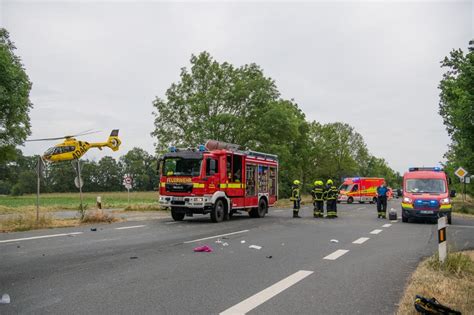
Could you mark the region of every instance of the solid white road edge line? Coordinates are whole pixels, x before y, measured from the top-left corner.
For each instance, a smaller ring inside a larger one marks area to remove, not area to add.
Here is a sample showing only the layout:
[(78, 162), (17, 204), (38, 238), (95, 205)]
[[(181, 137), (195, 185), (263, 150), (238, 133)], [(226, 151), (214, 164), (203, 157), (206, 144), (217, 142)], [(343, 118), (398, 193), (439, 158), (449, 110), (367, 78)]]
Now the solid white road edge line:
[(58, 237), (62, 236), (75, 235), (83, 234), (83, 232), (74, 232), (70, 233), (65, 233), (59, 234), (47, 235), (31, 237), (14, 239), (4, 240), (0, 240), (0, 243), (16, 242), (17, 241), (30, 240), (48, 238)]
[(349, 252), (349, 250), (339, 249), (323, 258), (323, 259), (330, 260), (335, 260), (342, 256), (348, 252)]
[(117, 230), (129, 229), (136, 228), (144, 227), (147, 225), (138, 225), (134, 226), (129, 226), (114, 228)]
[(234, 232), (218, 235), (207, 237), (199, 239), (188, 241), (183, 242), (184, 244), (197, 242), (199, 241), (211, 239), (221, 237), (226, 236), (243, 233), (250, 231), (248, 230), (243, 230), (235, 232)]
[(220, 313), (220, 315), (241, 314), (245, 314), (250, 311), (269, 300), (280, 293), (307, 277), (313, 273), (313, 271), (301, 270), (285, 278), (269, 287), (250, 297), (243, 301)]
[(376, 229), (372, 231), (371, 230), (370, 234), (378, 234), (384, 230), (378, 229)]
[(387, 224), (389, 223), (385, 224), (381, 227), (383, 227), (386, 228), (392, 226), (392, 224)]
[(362, 237), (352, 242), (354, 244), (362, 244), (371, 238), (366, 237)]

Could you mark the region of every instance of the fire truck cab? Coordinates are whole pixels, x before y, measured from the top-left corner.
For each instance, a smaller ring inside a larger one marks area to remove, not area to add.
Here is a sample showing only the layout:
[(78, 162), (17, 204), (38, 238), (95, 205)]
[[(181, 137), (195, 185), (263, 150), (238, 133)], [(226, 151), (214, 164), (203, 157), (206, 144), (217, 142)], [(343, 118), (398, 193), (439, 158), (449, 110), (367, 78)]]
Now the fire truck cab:
[(196, 214), (210, 214), (212, 222), (219, 222), (231, 218), (233, 214), (239, 211), (247, 211), (251, 217), (261, 218), (265, 216), (269, 207), (273, 206), (278, 198), (278, 160), (276, 155), (250, 151), (238, 150), (239, 146), (210, 140), (204, 145), (200, 145), (198, 149), (178, 149), (172, 146), (169, 152), (161, 156), (159, 166), (160, 170), (159, 205), (171, 209), (171, 215), (175, 221), (181, 221), (186, 216), (192, 216)]

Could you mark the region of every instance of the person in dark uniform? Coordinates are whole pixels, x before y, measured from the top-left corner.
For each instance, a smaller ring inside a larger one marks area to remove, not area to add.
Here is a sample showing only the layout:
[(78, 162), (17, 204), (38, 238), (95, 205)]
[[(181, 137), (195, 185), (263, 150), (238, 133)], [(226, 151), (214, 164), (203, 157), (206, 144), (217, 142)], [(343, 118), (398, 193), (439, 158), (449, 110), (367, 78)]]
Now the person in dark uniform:
[(324, 185), (322, 181), (318, 180), (314, 182), (314, 187), (312, 191), (311, 192), (313, 198), (314, 212), (313, 211), (314, 218), (319, 218), (323, 217), (324, 213)]
[(299, 216), (300, 204), (301, 200), (300, 187), (300, 181), (298, 180), (294, 180), (293, 183), (292, 188), (292, 192), (290, 200), (294, 201), (293, 202), (293, 218), (302, 218)]
[(328, 179), (326, 185), (325, 198), (327, 206), (327, 217), (330, 218), (337, 218), (337, 202), (338, 190), (331, 179)]
[(378, 218), (382, 218), (385, 219), (386, 217), (387, 202), (389, 190), (386, 186), (385, 180), (381, 186), (377, 187), (377, 206)]

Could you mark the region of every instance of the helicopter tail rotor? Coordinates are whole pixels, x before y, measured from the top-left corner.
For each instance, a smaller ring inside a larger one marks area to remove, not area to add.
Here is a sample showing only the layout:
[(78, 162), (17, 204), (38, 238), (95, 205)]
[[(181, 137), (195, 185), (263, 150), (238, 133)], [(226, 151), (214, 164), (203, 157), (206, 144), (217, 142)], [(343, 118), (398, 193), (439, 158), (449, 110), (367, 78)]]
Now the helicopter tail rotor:
[(121, 144), (121, 140), (118, 137), (119, 129), (113, 129), (107, 141), (107, 146), (113, 150), (113, 151), (117, 151), (119, 148)]

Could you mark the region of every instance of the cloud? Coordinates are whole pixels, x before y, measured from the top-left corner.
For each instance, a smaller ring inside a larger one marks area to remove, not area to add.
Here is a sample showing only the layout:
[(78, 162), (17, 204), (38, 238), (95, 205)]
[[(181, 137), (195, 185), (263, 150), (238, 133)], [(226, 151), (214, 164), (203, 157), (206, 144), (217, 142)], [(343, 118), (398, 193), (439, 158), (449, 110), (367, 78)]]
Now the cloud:
[[(323, 122), (343, 121), (353, 125), (364, 137), (372, 153), (387, 160), (392, 167), (401, 172), (413, 165), (435, 165), (442, 159), (449, 140), (438, 113), (438, 84), (442, 74), (438, 62), (454, 48), (466, 48), (472, 34), (472, 4), (468, 2), (360, 2), (270, 3), (266, 2), (182, 3), (153, 2), (135, 3), (56, 2), (30, 3), (8, 1), (3, 4), (3, 22), (10, 32), (34, 85), (31, 96), (35, 106), (31, 114), (34, 137), (66, 134), (91, 128), (105, 130), (120, 127), (124, 146), (115, 156), (137, 145), (153, 152), (153, 140), (149, 135), (153, 128), (152, 103), (155, 96), (163, 97), (170, 84), (178, 80), (181, 67), (188, 65), (190, 55), (207, 49), (219, 62), (227, 61), (239, 65), (254, 62), (262, 66), (266, 75), (275, 79), (283, 97), (295, 99), (306, 114), (308, 119)], [(24, 147), (25, 154), (34, 154), (43, 149), (44, 143)], [(100, 157), (102, 153), (91, 151), (89, 156)]]

